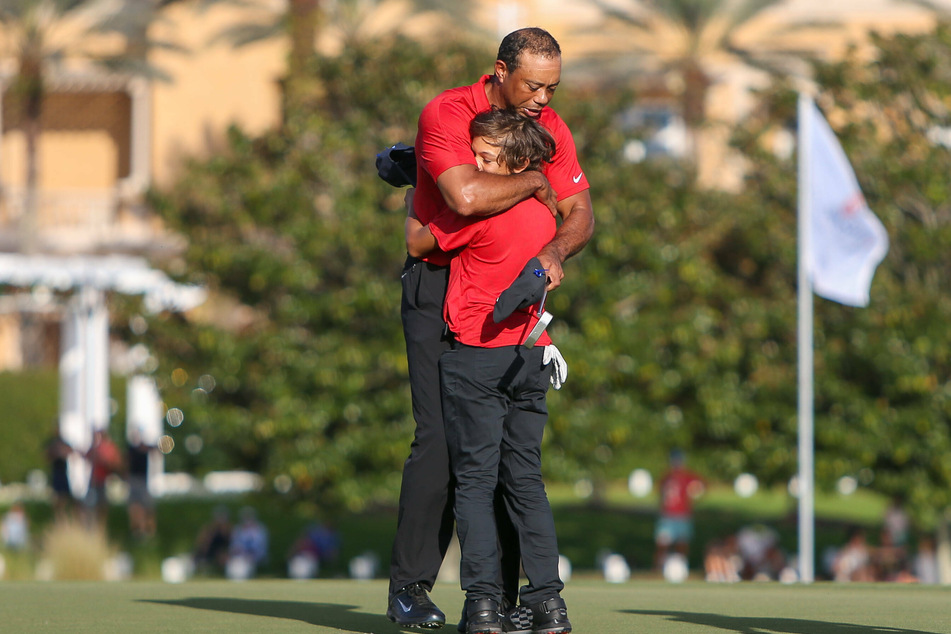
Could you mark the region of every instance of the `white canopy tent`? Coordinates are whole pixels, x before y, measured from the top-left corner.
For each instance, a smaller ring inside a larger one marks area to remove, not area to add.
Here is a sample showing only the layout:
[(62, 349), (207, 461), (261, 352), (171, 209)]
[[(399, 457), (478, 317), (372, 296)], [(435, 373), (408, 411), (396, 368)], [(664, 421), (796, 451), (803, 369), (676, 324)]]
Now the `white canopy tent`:
[[(163, 310), (186, 311), (200, 304), (207, 298), (205, 289), (197, 286), (176, 284), (160, 271), (151, 268), (143, 258), (116, 255), (106, 256), (63, 256), (0, 254), (0, 283), (19, 287), (46, 288), (71, 294), (66, 304), (61, 326), (59, 424), (62, 438), (78, 452), (69, 459), (70, 484), (74, 495), (82, 498), (88, 485), (89, 463), (80, 455), (90, 448), (94, 431), (109, 426), (109, 322), (106, 291), (143, 295), (146, 310), (153, 313)], [(154, 384), (148, 377), (136, 377), (129, 384), (129, 422), (147, 442), (156, 442), (161, 434), (161, 412)]]

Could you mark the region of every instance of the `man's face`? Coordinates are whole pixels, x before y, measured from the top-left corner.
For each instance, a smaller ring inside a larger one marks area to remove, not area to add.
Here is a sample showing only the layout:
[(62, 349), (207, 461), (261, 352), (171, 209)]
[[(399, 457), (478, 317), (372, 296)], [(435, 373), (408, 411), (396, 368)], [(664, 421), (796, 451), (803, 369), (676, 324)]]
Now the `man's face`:
[(475, 157), (477, 169), (486, 173), (506, 175), (510, 173), (507, 164), (504, 164), (499, 161), (499, 152), (498, 148), (490, 144), (486, 137), (479, 137), (473, 138), (471, 146)]
[(560, 81), (561, 67), (561, 56), (552, 58), (523, 53), (519, 58), (520, 66), (514, 71), (509, 71), (504, 62), (497, 61), (495, 71), (500, 84), (500, 93), (504, 102), (503, 106), (516, 109), (523, 115), (537, 120), (552, 98)]

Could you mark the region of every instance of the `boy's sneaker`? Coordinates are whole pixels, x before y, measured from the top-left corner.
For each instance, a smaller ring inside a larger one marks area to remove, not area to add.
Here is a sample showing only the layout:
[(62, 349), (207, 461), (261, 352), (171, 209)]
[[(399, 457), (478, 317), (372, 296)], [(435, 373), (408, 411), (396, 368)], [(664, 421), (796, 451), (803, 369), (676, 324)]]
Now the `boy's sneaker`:
[[(526, 606), (518, 606), (510, 608), (503, 613), (501, 621), (502, 623), (502, 632), (505, 634), (532, 634), (532, 612), (530, 608)], [(460, 619), (456, 630), (461, 634), (467, 634), (467, 626), (468, 622), (467, 609), (467, 602), (464, 602)]]
[(467, 634), (502, 634), (502, 618), (499, 609), (499, 605), (498, 601), (491, 599), (480, 599), (473, 601), (469, 601), (467, 605), (467, 626), (466, 630)]
[(533, 616), (531, 608), (524, 606), (517, 606), (510, 609), (503, 615), (502, 624), (502, 629), (505, 634), (532, 634), (533, 630)]
[(531, 606), (533, 634), (567, 634), (572, 628), (567, 616), (565, 601), (559, 597), (554, 597), (535, 605)]
[(435, 629), (440, 628), (445, 624), (445, 615), (431, 600), (426, 591), (418, 582), (400, 590), (390, 599), (386, 615), (390, 620), (405, 628)]

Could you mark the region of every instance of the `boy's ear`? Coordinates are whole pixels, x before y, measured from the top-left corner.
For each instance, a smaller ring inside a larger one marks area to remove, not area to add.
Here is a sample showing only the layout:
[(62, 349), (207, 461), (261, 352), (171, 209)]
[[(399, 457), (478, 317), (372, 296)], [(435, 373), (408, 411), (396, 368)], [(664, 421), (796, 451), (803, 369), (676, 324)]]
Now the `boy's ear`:
[(529, 167), (530, 162), (528, 159), (524, 159), (517, 167), (512, 170), (512, 173), (515, 174), (520, 173), (524, 171)]

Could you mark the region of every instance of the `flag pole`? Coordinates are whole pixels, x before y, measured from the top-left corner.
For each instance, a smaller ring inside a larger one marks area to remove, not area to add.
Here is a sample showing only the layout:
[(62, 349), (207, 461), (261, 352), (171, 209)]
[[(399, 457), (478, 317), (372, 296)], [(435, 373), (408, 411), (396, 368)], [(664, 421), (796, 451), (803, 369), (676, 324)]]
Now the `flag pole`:
[(812, 123), (809, 109), (812, 104), (812, 99), (800, 92), (798, 100), (798, 191), (797, 205), (798, 225), (797, 273), (798, 331), (798, 448), (799, 466), (798, 481), (799, 503), (799, 578), (802, 583), (813, 583), (814, 577), (814, 441), (813, 416), (814, 411), (813, 306), (812, 287), (807, 259), (810, 252), (811, 231), (810, 184), (808, 176), (811, 130), (807, 129)]

